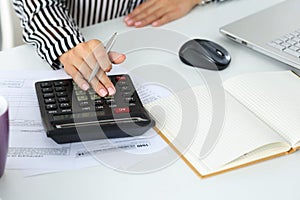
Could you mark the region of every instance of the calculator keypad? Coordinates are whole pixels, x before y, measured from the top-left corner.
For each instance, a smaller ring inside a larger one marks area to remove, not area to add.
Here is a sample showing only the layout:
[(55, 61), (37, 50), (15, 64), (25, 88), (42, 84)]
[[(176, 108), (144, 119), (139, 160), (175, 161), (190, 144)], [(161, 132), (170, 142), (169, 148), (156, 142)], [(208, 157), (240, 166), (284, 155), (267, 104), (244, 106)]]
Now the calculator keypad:
[[(92, 110), (92, 106), (96, 111), (103, 110), (106, 108), (110, 108), (114, 114), (126, 113), (130, 113), (129, 107), (136, 106), (135, 101), (133, 94), (132, 88), (128, 82), (125, 76), (115, 76), (115, 84), (117, 92), (121, 94), (121, 95), (101, 97), (91, 89), (84, 91), (79, 88), (76, 83), (70, 80), (66, 80), (56, 81), (53, 83), (49, 82), (45, 82), (41, 83), (41, 85), (45, 106), (46, 110), (51, 111), (47, 113), (53, 114), (55, 109), (57, 112), (54, 114), (59, 114), (67, 111), (64, 109), (70, 109), (75, 106), (75, 107), (79, 106), (81, 109), (81, 111), (87, 111)], [(68, 96), (71, 94), (76, 97), (76, 102), (71, 102)], [(73, 103), (78, 104), (76, 105), (71, 105)]]

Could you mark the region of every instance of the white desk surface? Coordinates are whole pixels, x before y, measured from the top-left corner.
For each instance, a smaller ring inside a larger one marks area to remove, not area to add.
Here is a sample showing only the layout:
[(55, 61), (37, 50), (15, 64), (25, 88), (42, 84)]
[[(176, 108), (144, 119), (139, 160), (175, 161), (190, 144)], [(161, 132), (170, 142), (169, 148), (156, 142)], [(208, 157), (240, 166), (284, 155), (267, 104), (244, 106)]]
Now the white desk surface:
[[(24, 178), (20, 172), (8, 170), (0, 180), (0, 199), (6, 200), (59, 199), (146, 199), (242, 199), (300, 199), (299, 187), (300, 173), (300, 151), (291, 155), (281, 157), (240, 169), (205, 179), (200, 179), (181, 159), (171, 165), (156, 172), (145, 174), (137, 175), (118, 172), (100, 164), (96, 167), (77, 170)], [(206, 38), (218, 42), (229, 50), (233, 59), (230, 67), (220, 73), (224, 79), (235, 75), (248, 72), (292, 69), (288, 66), (228, 40), (219, 33), (219, 27), (235, 20), (282, 1), (283, 0), (233, 0), (226, 3), (195, 8), (191, 13), (177, 21), (167, 24), (162, 28), (178, 31), (192, 38)], [(0, 53), (0, 70), (9, 69), (21, 70), (30, 69), (51, 69), (37, 57), (32, 47), (27, 44), (19, 47)], [(94, 38), (108, 38), (111, 33), (115, 31), (122, 32), (133, 29), (125, 26), (121, 18), (87, 28), (83, 32), (87, 39)]]

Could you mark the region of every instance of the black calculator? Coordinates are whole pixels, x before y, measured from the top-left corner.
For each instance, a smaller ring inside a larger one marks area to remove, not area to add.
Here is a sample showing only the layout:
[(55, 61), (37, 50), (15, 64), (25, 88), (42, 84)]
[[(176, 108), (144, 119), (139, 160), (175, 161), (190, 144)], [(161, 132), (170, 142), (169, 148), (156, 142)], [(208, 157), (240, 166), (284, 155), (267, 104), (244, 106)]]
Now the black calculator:
[(93, 140), (109, 138), (117, 138), (141, 135), (156, 124), (155, 123), (143, 106), (139, 97), (129, 76), (125, 74), (109, 76), (116, 89), (116, 94), (112, 96), (101, 97), (92, 89), (85, 91), (81, 90), (72, 79), (65, 79), (36, 82), (35, 85), (43, 124), (48, 136), (56, 142), (60, 144), (67, 143)]

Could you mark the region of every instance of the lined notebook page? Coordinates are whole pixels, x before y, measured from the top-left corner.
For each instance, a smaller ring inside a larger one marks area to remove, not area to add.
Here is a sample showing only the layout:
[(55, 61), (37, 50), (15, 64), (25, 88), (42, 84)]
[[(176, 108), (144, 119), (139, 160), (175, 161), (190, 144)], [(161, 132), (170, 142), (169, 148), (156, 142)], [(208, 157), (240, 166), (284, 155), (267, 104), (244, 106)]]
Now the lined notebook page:
[(294, 146), (300, 139), (300, 78), (291, 71), (280, 71), (278, 72), (262, 72), (237, 76), (226, 81), (224, 85), (225, 89), (233, 96), (261, 119), (285, 138)]
[[(151, 114), (154, 118), (156, 122), (156, 126), (167, 138), (171, 142), (175, 145), (178, 150), (182, 153), (186, 152), (195, 140), (202, 146), (201, 142), (203, 142), (205, 135), (203, 132), (198, 138), (197, 130), (200, 122), (202, 127), (207, 129), (211, 120), (211, 108), (208, 106), (198, 106), (199, 97), (200, 99), (201, 103), (205, 103), (207, 98), (203, 98), (196, 95), (194, 91), (190, 89), (181, 92), (159, 100), (150, 103), (145, 105), (145, 107)], [(205, 120), (198, 120), (202, 118)]]
[[(156, 120), (158, 127), (167, 138), (192, 164), (206, 171), (214, 170), (221, 167), (230, 162), (237, 159), (247, 153), (268, 144), (279, 143), (285, 143), (286, 141), (272, 129), (250, 112), (229, 94), (226, 95), (225, 110), (225, 119), (221, 122), (222, 127), (220, 132), (220, 136), (217, 140), (210, 153), (205, 157), (200, 157), (200, 153), (211, 124), (213, 107), (209, 91), (204, 87), (193, 87), (189, 92), (185, 91), (174, 96), (159, 100), (145, 106), (150, 112)], [(190, 126), (193, 126), (197, 119), (197, 125), (195, 130), (191, 127), (187, 126), (182, 126), (182, 120), (186, 119), (190, 120)], [(188, 115), (183, 113), (183, 107), (187, 105), (193, 107)], [(191, 94), (195, 95), (197, 103), (193, 102)], [(287, 144), (284, 151), (290, 148)], [(198, 112), (198, 118), (194, 118)]]

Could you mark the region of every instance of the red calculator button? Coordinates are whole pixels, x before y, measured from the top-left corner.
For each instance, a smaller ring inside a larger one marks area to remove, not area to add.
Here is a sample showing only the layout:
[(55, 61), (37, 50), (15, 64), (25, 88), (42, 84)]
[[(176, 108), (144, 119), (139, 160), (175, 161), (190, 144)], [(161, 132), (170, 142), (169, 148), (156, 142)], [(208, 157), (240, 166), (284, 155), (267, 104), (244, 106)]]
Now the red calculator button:
[(124, 76), (116, 76), (115, 79), (117, 81), (126, 81), (126, 77)]
[(129, 113), (130, 111), (129, 107), (126, 107), (122, 108), (114, 108), (114, 112), (117, 114), (125, 113)]

